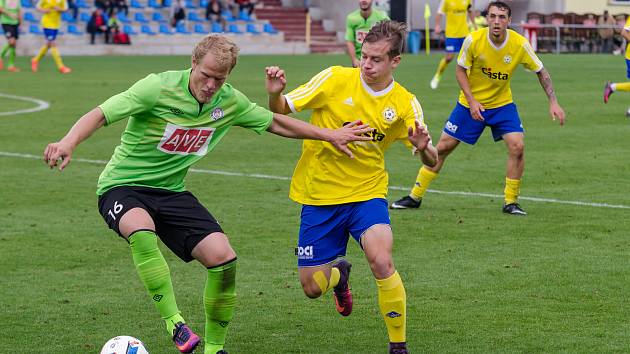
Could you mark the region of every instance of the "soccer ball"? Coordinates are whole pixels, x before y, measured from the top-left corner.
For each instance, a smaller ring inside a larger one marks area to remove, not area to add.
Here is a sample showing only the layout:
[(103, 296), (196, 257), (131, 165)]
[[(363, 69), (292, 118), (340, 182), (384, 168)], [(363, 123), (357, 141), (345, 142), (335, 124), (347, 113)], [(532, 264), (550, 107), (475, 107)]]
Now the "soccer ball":
[(118, 336), (109, 340), (102, 348), (100, 354), (149, 354), (144, 345), (141, 341), (133, 337), (129, 336)]

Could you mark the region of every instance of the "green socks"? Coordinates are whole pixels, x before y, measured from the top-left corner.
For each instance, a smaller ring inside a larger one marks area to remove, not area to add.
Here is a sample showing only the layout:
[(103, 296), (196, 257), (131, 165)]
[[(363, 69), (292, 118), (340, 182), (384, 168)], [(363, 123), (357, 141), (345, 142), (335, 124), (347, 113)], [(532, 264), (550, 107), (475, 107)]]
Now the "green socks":
[(179, 312), (176, 302), (171, 279), (168, 265), (158, 247), (157, 236), (154, 232), (146, 230), (136, 232), (129, 236), (129, 241), (132, 253), (133, 260), (138, 274), (140, 278), (152, 299), (154, 304), (161, 316), (166, 322), (167, 330), (172, 337), (176, 322), (185, 322)]
[(203, 297), (206, 316), (205, 335), (205, 354), (214, 354), (223, 348), (227, 332), (227, 328), (229, 323), (233, 317), (236, 300), (235, 284), (236, 278), (236, 258), (225, 264), (213, 267), (208, 269), (208, 275)]

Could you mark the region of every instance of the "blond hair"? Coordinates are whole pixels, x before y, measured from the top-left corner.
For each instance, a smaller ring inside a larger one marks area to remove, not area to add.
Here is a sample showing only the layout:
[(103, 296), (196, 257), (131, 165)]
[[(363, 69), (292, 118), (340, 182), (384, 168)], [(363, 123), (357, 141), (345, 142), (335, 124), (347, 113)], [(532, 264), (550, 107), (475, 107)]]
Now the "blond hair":
[(239, 49), (236, 44), (226, 37), (218, 35), (212, 34), (203, 38), (195, 47), (192, 54), (193, 62), (200, 63), (207, 53), (211, 53), (219, 65), (223, 67), (229, 67), (229, 72), (236, 66)]
[(398, 56), (402, 53), (405, 39), (408, 31), (407, 24), (390, 20), (385, 20), (377, 23), (372, 27), (366, 36), (363, 43), (374, 43), (385, 39), (390, 45), (390, 49), (387, 55), (391, 58)]

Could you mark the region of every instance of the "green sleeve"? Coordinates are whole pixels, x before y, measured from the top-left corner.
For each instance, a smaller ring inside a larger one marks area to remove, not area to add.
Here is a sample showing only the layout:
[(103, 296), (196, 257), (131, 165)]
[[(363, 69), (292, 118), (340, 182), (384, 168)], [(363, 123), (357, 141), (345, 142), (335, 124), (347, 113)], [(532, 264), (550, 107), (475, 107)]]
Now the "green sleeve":
[(270, 111), (252, 102), (243, 94), (234, 88), (234, 92), (236, 99), (237, 108), (235, 112), (237, 116), (233, 121), (234, 125), (253, 130), (258, 134), (263, 134), (271, 124), (273, 119), (273, 113)]
[(99, 106), (104, 113), (106, 120), (106, 125), (108, 125), (136, 114), (148, 111), (154, 106), (159, 96), (161, 88), (161, 81), (157, 74), (151, 74), (137, 82), (127, 90), (112, 97), (107, 100)]
[(350, 17), (349, 15), (346, 19), (346, 28), (345, 39), (346, 41), (355, 42), (355, 38), (356, 34), (355, 35), (354, 27), (352, 24), (352, 22)]

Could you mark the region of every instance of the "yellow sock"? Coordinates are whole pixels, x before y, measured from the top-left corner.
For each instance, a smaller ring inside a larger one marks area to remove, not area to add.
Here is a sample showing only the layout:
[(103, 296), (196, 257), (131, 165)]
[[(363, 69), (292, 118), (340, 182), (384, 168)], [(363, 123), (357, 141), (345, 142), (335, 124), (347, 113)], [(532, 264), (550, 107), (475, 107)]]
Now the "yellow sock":
[(397, 270), (393, 275), (386, 279), (376, 279), (378, 289), (379, 307), (387, 328), (388, 334), (390, 341), (397, 343), (406, 341), (406, 293), (401, 279)]
[(630, 91), (630, 82), (626, 82), (622, 83), (616, 83), (615, 86), (615, 91)]
[(505, 204), (511, 204), (516, 202), (520, 193), (521, 180), (511, 179), (506, 177), (505, 182), (505, 187), (504, 191), (505, 197)]
[(329, 280), (327, 279), (323, 271), (318, 271), (313, 274), (313, 278), (318, 285), (322, 292), (321, 294), (324, 294), (338, 284), (340, 277), (340, 273), (338, 268), (332, 266)]
[(440, 77), (447, 67), (448, 65), (448, 63), (445, 58), (442, 58), (438, 66), (435, 76)]
[(415, 184), (411, 191), (410, 196), (417, 200), (421, 199), (425, 194), (429, 186), (433, 180), (437, 177), (438, 173), (432, 171), (423, 166), (419, 171)]
[(59, 69), (64, 66), (59, 52), (57, 48), (58, 47), (53, 47), (49, 50), (51, 51), (51, 55), (58, 69)]
[(44, 45), (44, 46), (41, 47), (38, 53), (34, 58), (35, 61), (40, 61), (46, 54), (48, 50), (48, 47)]

